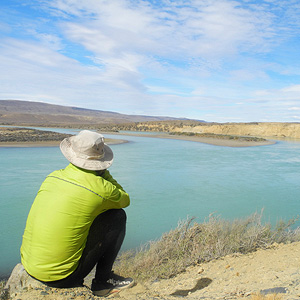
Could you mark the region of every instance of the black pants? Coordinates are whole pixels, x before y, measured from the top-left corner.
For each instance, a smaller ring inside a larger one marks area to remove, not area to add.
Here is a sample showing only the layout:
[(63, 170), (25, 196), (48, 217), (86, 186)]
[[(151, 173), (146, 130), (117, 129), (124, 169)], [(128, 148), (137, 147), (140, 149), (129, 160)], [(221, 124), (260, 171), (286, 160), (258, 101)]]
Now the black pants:
[(126, 224), (126, 212), (122, 209), (113, 209), (105, 212), (96, 217), (90, 228), (85, 249), (84, 250), (78, 266), (76, 270), (72, 274), (65, 278), (60, 280), (49, 282), (44, 282), (49, 286), (59, 288), (64, 288), (77, 286), (83, 283), (83, 279), (89, 274), (96, 264), (96, 271), (95, 278), (98, 280), (107, 280), (109, 275), (111, 272), (113, 264), (117, 256), (123, 242), (125, 236)]

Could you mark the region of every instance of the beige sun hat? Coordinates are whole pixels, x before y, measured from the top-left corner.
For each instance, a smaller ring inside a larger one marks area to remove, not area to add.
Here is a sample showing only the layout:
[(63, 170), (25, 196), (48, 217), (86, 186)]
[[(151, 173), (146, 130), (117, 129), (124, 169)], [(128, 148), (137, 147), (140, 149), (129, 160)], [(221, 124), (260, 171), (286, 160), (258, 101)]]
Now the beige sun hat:
[(82, 130), (77, 135), (66, 138), (60, 143), (60, 148), (64, 156), (73, 164), (78, 167), (89, 170), (102, 170), (106, 169), (112, 165), (113, 159), (113, 153), (110, 147), (104, 143), (104, 137), (100, 134), (92, 131), (86, 130)]

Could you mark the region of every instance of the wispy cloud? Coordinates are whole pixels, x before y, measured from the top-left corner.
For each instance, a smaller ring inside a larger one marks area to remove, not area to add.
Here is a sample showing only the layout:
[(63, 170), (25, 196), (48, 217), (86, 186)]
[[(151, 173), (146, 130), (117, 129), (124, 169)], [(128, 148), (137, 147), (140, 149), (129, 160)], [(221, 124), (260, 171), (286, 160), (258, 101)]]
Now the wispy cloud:
[[(2, 99), (16, 98), (20, 99), (42, 101), (129, 113), (136, 113), (179, 116), (217, 121), (257, 121), (261, 120), (278, 121), (293, 121), (295, 116), (291, 107), (299, 107), (300, 96), (298, 51), (300, 26), (300, 9), (297, 1), (195, 0), (158, 1), (100, 0), (26, 0), (21, 3), (13, 1), (4, 1), (0, 26), (0, 68), (5, 71), (0, 76), (1, 88), (0, 95)], [(8, 11), (12, 17), (7, 17)]]

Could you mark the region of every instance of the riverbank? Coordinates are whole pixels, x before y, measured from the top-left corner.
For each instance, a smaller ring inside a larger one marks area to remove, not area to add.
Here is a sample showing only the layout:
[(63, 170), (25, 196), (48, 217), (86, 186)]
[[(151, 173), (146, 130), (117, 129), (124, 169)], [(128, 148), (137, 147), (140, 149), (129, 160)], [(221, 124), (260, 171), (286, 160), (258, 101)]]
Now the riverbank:
[[(6, 148), (13, 147), (21, 148), (28, 147), (57, 147), (59, 146), (61, 141), (41, 141), (39, 142), (0, 142), (0, 148), (2, 147)], [(118, 144), (127, 143), (128, 141), (121, 139), (105, 139), (105, 143), (109, 145)]]
[(163, 132), (189, 134), (209, 134), (239, 137), (250, 137), (266, 138), (273, 137), (275, 140), (283, 138), (300, 139), (300, 123), (290, 123), (270, 122), (232, 123), (211, 123), (188, 120), (172, 120), (174, 121), (148, 122), (135, 122), (124, 124), (111, 124), (100, 126), (98, 127), (100, 131), (140, 131)]
[[(53, 132), (36, 130), (34, 129), (27, 129), (17, 128), (14, 130), (3, 127), (0, 127), (0, 147), (55, 147), (59, 146), (61, 140), (71, 135), (58, 133), (53, 136)], [(102, 134), (116, 135), (127, 136), (134, 136), (152, 138), (172, 139), (190, 141), (208, 144), (217, 146), (232, 147), (244, 147), (261, 146), (275, 144), (275, 141), (267, 140), (228, 139), (219, 137), (207, 137), (182, 135), (158, 134), (129, 133), (112, 132), (103, 132)], [(125, 143), (129, 141), (122, 139), (105, 139), (105, 141), (108, 145)], [(9, 133), (9, 138), (3, 138)]]
[[(114, 271), (118, 274), (134, 278), (136, 285), (132, 288), (122, 291), (114, 297), (124, 300), (146, 300), (150, 299), (165, 300), (175, 300), (179, 297), (190, 300), (207, 299), (247, 299), (251, 300), (266, 299), (278, 299), (295, 300), (300, 298), (300, 268), (299, 264), (300, 256), (300, 235), (299, 228), (290, 229), (297, 219), (292, 219), (287, 222), (282, 222), (273, 229), (270, 224), (261, 222), (262, 212), (251, 215), (246, 218), (229, 221), (213, 216), (201, 223), (193, 222), (193, 218), (179, 223), (176, 228), (162, 235), (159, 240), (150, 242), (149, 246), (121, 253), (114, 266)], [(95, 269), (84, 279), (84, 286), (66, 289), (51, 288), (34, 279), (27, 274), (22, 265), (18, 264), (14, 269), (5, 287), (3, 282), (0, 286), (0, 299), (27, 300), (32, 299), (81, 300), (86, 299), (95, 300), (100, 299), (93, 295), (90, 289), (92, 280), (95, 275)], [(279, 294), (275, 297), (264, 298), (270, 294)], [(5, 294), (11, 298), (1, 297)]]
[[(134, 287), (120, 292), (114, 298), (122, 300), (147, 300), (151, 299), (164, 300), (175, 300), (179, 298), (190, 300), (207, 299), (205, 300), (218, 299), (277, 299), (286, 300), (299, 299), (300, 295), (300, 272), (299, 268), (300, 246), (300, 242), (295, 242), (290, 244), (275, 244), (265, 250), (261, 250), (248, 254), (243, 255), (239, 254), (234, 254), (199, 265), (190, 267), (183, 272), (171, 278), (146, 282), (137, 282)], [(50, 288), (41, 284), (38, 286), (27, 288), (12, 294), (10, 299), (15, 300), (19, 299), (26, 300), (38, 299), (51, 300), (63, 300), (70, 299), (81, 300), (86, 299), (95, 300), (102, 299), (91, 294), (90, 286), (92, 277), (88, 277), (85, 282), (85, 286), (76, 288), (64, 289), (60, 289)], [(268, 298), (263, 295), (277, 294), (277, 296)], [(260, 293), (260, 297), (256, 296)]]
[[(38, 129), (30, 128), (8, 127), (0, 127), (0, 147), (57, 147), (63, 139), (71, 136), (71, 134), (67, 134), (50, 131), (36, 130)], [(126, 140), (118, 139), (105, 139), (106, 144), (115, 144), (126, 143)]]
[(239, 139), (230, 139), (222, 138), (217, 136), (213, 137), (206, 137), (194, 135), (195, 136), (183, 135), (169, 134), (165, 133), (157, 134), (130, 133), (126, 132), (127, 133), (113, 132), (104, 132), (103, 134), (117, 135), (134, 136), (154, 138), (172, 139), (190, 141), (203, 143), (217, 146), (234, 147), (245, 147), (260, 146), (271, 145), (276, 143), (276, 141), (263, 139), (258, 140), (252, 139), (253, 140)]

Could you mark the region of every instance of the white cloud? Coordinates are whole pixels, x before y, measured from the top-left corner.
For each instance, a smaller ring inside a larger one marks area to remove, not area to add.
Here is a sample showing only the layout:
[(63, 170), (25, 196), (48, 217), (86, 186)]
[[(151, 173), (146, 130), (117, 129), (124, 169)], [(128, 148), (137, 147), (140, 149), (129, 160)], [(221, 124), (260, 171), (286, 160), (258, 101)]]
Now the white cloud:
[(260, 80), (264, 80), (268, 79), (268, 78), (267, 74), (260, 68), (259, 67), (255, 68), (239, 69), (233, 70), (229, 72), (231, 76), (231, 80), (238, 81), (251, 81), (256, 80), (259, 78)]
[(268, 100), (272, 99), (278, 101), (283, 101), (292, 100), (297, 102), (298, 100), (300, 103), (300, 84), (298, 85), (292, 85), (286, 86), (282, 88), (275, 89), (259, 90), (254, 92), (255, 97), (260, 97), (260, 99), (268, 99)]
[[(82, 43), (88, 49), (97, 54), (118, 55), (124, 51), (134, 52), (138, 51), (150, 55), (157, 55), (177, 58), (185, 56), (202, 56), (210, 58), (220, 57), (251, 49), (255, 51), (264, 51), (269, 45), (269, 41), (274, 35), (271, 25), (272, 20), (270, 14), (265, 12), (248, 10), (239, 6), (237, 1), (187, 1), (182, 5), (181, 1), (173, 2), (163, 1), (160, 7), (151, 6), (145, 1), (136, 2), (134, 6), (128, 1), (113, 1), (91, 0), (83, 2), (73, 1), (56, 1), (54, 6), (57, 10), (62, 10), (66, 13), (71, 13), (81, 18), (85, 18), (86, 14), (92, 17), (90, 21), (84, 22), (74, 20), (63, 22), (62, 27), (67, 37), (74, 42)], [(74, 5), (80, 8), (74, 13)]]
[[(293, 17), (294, 29), (297, 15), (289, 9), (298, 5), (292, 1), (287, 12), (282, 4), (264, 1), (255, 5), (250, 1), (212, 0), (160, 0), (158, 6), (148, 1), (109, 0), (37, 0), (30, 2), (35, 10), (36, 17), (26, 16), (8, 24), (1, 22), (0, 68), (6, 72), (0, 74), (1, 86), (0, 97), (44, 101), (128, 113), (136, 113), (181, 116), (204, 119), (204, 116), (217, 120), (267, 118), (281, 118), (280, 109), (291, 113), (293, 107), (298, 107), (300, 86), (294, 77), (289, 86), (284, 82), (276, 86), (280, 76), (299, 76), (295, 63), (284, 64), (269, 57), (280, 43), (284, 41), (283, 33), (298, 34), (291, 30), (289, 23), (280, 22), (278, 11)], [(274, 108), (274, 100), (285, 105)], [(20, 31), (19, 24), (24, 24), (24, 32)]]
[(70, 59), (38, 43), (32, 42), (28, 42), (15, 39), (6, 39), (1, 41), (3, 42), (1, 49), (1, 54), (5, 59), (11, 60), (18, 59), (24, 63), (26, 63), (33, 67), (40, 66), (49, 67), (51, 68), (56, 67), (60, 67), (63, 61), (70, 61)]
[(286, 87), (280, 90), (283, 92), (286, 93), (294, 93), (298, 94), (298, 95), (300, 99), (300, 84), (296, 85), (293, 85)]

